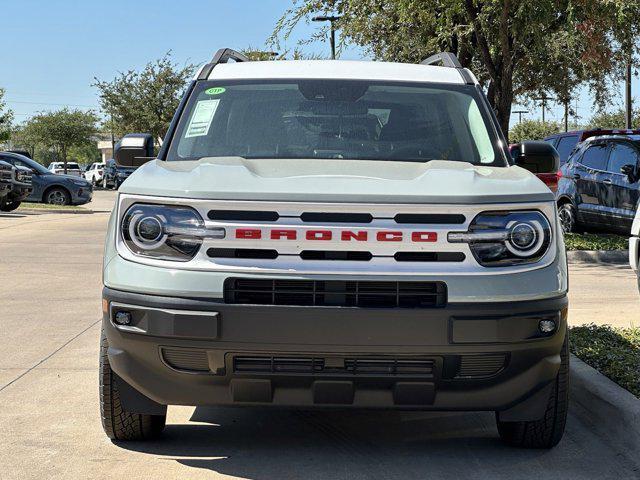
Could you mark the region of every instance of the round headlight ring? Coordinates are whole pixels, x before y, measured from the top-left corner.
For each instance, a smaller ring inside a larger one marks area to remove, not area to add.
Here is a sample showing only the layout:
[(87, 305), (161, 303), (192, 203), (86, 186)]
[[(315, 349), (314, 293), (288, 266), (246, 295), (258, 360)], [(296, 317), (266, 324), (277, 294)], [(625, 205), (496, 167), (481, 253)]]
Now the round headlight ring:
[[(505, 244), (510, 253), (519, 257), (530, 257), (539, 252), (545, 240), (545, 235), (544, 228), (540, 222), (536, 220), (529, 220), (525, 221), (513, 221), (506, 225), (509, 232), (509, 237)], [(529, 242), (521, 244), (514, 240), (515, 235), (520, 235), (527, 234), (527, 229), (531, 238)]]
[[(165, 242), (167, 236), (164, 232), (164, 224), (166, 223), (166, 219), (157, 216), (145, 215), (141, 213), (136, 213), (131, 219), (129, 223), (129, 236), (136, 246), (144, 250), (153, 250)], [(142, 222), (146, 222), (148, 227), (152, 228), (154, 221), (159, 229), (159, 233), (151, 238), (145, 238), (141, 231), (141, 226)]]

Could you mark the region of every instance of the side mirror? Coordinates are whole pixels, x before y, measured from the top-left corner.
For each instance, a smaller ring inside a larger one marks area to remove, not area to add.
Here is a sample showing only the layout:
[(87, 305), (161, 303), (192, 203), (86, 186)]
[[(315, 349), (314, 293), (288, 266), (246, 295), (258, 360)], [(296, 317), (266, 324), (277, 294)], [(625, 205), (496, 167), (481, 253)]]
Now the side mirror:
[(635, 166), (631, 164), (626, 164), (628, 165), (625, 165), (620, 168), (620, 172), (628, 177), (630, 183), (634, 183), (637, 179), (636, 178)]
[(513, 145), (510, 149), (515, 164), (535, 174), (540, 173), (555, 173), (558, 171), (560, 162), (559, 154), (553, 146), (546, 142), (542, 141), (526, 141), (519, 144)]
[(117, 165), (124, 167), (138, 167), (155, 158), (154, 155), (154, 142), (151, 134), (126, 134), (115, 146), (114, 155), (114, 159)]

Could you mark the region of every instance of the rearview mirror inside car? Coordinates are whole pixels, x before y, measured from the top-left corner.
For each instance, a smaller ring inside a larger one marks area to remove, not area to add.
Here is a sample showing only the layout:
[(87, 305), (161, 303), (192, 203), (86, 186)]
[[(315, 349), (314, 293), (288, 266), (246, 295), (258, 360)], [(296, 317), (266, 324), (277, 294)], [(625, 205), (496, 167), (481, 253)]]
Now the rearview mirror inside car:
[(546, 142), (542, 141), (526, 141), (511, 147), (511, 154), (515, 164), (535, 174), (540, 173), (554, 173), (558, 171), (560, 162), (559, 154), (553, 146)]
[(126, 134), (120, 141), (116, 143), (114, 153), (114, 160), (119, 166), (126, 167), (138, 167), (154, 158), (154, 143), (152, 134)]
[(633, 183), (637, 181), (636, 172), (635, 166), (631, 164), (626, 164), (628, 165), (625, 165), (620, 168), (620, 172), (624, 175), (626, 175), (631, 183)]

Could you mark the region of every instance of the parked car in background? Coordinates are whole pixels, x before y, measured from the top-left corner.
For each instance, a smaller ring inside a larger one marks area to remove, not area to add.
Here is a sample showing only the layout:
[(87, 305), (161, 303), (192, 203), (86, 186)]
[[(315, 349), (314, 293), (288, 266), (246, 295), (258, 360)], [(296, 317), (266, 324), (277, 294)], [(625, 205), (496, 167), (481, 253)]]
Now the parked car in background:
[(640, 192), (639, 185), (640, 131), (628, 131), (628, 134), (612, 133), (588, 137), (578, 145), (568, 160), (560, 169), (561, 176), (558, 184), (557, 199), (559, 216), (564, 232), (572, 232), (588, 226), (629, 233), (637, 208)]
[(31, 169), (16, 164), (13, 168), (11, 183), (11, 189), (4, 199), (0, 200), (0, 211), (9, 212), (17, 209), (20, 205), (32, 192), (32, 173)]
[(0, 203), (4, 202), (7, 195), (11, 192), (12, 188), (12, 181), (13, 171), (14, 167), (9, 163), (0, 160)]
[(40, 202), (59, 205), (77, 205), (84, 204), (91, 201), (93, 189), (91, 184), (83, 178), (79, 178), (71, 175), (55, 174), (40, 164), (33, 160), (22, 155), (8, 152), (0, 152), (0, 160), (9, 163), (14, 166), (21, 166), (30, 169), (32, 173), (32, 182), (33, 190), (25, 200), (35, 202)]
[[(74, 162), (67, 162), (66, 170), (66, 174), (76, 176), (82, 176), (82, 171), (78, 163)], [(47, 169), (54, 174), (65, 174), (65, 169), (64, 162), (52, 162)]]
[(120, 186), (137, 168), (131, 167), (125, 167), (117, 165), (113, 159), (109, 159), (106, 163), (103, 174), (102, 183), (103, 188), (107, 189), (112, 188), (117, 190)]
[(83, 175), (86, 180), (92, 183), (93, 187), (94, 186), (101, 184), (104, 170), (105, 166), (105, 162), (94, 162), (88, 166)]
[(559, 153), (561, 166), (566, 163), (570, 155), (577, 145), (588, 138), (595, 136), (618, 134), (626, 135), (640, 133), (640, 130), (612, 129), (593, 129), (589, 130), (580, 130), (558, 133), (544, 138), (544, 140), (553, 145)]

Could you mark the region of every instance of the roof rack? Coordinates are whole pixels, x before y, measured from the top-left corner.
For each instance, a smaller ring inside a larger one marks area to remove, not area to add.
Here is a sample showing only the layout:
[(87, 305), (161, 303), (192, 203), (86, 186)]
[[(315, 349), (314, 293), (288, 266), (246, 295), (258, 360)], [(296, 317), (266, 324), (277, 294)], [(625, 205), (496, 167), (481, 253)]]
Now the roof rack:
[(420, 63), (422, 65), (435, 65), (440, 64), (444, 67), (453, 68), (457, 69), (465, 82), (467, 84), (473, 85), (475, 83), (473, 78), (466, 68), (463, 67), (456, 55), (450, 52), (441, 52), (427, 58)]
[(244, 55), (230, 48), (220, 48), (214, 55), (211, 61), (203, 67), (198, 76), (198, 80), (206, 80), (215, 66), (222, 63), (228, 63), (230, 59), (238, 62), (247, 62), (251, 60)]

